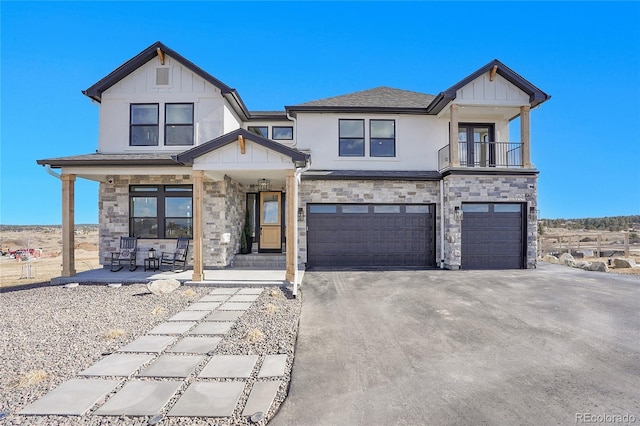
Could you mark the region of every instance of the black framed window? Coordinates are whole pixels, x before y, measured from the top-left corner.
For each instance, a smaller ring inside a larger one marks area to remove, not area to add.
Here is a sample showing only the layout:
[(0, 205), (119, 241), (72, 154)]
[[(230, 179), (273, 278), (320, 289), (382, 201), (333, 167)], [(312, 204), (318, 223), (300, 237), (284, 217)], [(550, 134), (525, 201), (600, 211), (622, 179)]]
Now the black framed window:
[(268, 126), (248, 126), (248, 131), (255, 133), (266, 138), (268, 138)]
[(130, 104), (130, 146), (153, 146), (158, 145), (159, 125), (159, 104)]
[(194, 108), (192, 103), (169, 103), (165, 105), (165, 145), (171, 146), (180, 145), (193, 145), (194, 141), (194, 120), (193, 116)]
[(130, 189), (130, 236), (142, 238), (172, 238), (185, 237), (192, 238), (193, 231), (192, 202), (192, 185), (132, 185)]
[(272, 129), (272, 139), (277, 140), (292, 140), (293, 138), (293, 127), (289, 126), (273, 126)]
[(372, 119), (370, 122), (370, 156), (375, 157), (395, 157), (395, 120)]
[(364, 156), (364, 119), (339, 119), (339, 156)]

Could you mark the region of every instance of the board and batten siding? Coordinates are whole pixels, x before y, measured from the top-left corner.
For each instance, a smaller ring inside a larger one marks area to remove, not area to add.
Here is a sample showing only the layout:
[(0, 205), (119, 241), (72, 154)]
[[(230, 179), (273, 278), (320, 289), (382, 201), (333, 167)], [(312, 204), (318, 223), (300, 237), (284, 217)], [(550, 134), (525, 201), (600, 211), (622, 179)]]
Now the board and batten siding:
[[(194, 145), (201, 144), (240, 127), (241, 121), (231, 110), (220, 90), (170, 57), (165, 54), (165, 63), (161, 66), (159, 58), (152, 59), (129, 75), (102, 93), (100, 114), (99, 151), (104, 153), (148, 152), (153, 151), (181, 152), (190, 147), (183, 146), (164, 146), (164, 103), (194, 103)], [(159, 146), (135, 147), (129, 145), (130, 103), (159, 103)], [(156, 85), (156, 68), (169, 68), (169, 85)]]
[(497, 105), (504, 106), (508, 105), (519, 106), (529, 105), (529, 96), (524, 92), (498, 74), (496, 74), (493, 81), (491, 81), (489, 71), (464, 86), (456, 92), (456, 103), (460, 104), (471, 105), (475, 104), (482, 105)]

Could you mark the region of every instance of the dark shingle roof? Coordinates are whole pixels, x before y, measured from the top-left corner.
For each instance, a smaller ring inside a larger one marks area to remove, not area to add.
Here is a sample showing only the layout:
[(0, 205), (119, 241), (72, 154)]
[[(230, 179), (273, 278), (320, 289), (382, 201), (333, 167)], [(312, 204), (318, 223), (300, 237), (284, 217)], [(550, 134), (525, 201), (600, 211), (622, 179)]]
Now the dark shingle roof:
[(95, 153), (91, 154), (52, 158), (37, 160), (37, 164), (42, 165), (48, 165), (55, 168), (73, 166), (106, 166), (125, 165), (129, 166), (144, 165), (171, 165), (175, 166), (180, 164), (173, 159), (171, 154), (167, 153), (138, 153), (116, 154), (108, 154)]
[(383, 110), (392, 109), (402, 111), (409, 111), (414, 110), (418, 112), (427, 108), (435, 96), (427, 94), (381, 86), (375, 88), (344, 95), (312, 101), (293, 106), (288, 106), (286, 110), (299, 111), (360, 109)]

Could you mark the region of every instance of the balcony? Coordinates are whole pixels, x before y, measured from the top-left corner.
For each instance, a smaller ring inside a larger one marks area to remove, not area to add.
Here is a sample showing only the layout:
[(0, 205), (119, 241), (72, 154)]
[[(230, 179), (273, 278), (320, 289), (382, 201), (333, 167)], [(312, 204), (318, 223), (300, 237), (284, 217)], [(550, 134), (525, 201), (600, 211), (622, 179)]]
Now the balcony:
[(458, 142), (457, 148), (458, 156), (457, 165), (450, 161), (450, 146), (446, 145), (438, 151), (438, 170), (441, 171), (450, 167), (477, 168), (487, 167), (502, 168), (523, 168), (522, 149), (522, 142)]

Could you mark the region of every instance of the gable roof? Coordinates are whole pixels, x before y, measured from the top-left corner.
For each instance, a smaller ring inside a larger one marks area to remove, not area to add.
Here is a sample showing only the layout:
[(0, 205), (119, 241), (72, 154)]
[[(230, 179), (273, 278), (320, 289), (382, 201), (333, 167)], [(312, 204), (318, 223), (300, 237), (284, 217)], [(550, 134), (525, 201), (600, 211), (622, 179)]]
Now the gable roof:
[(450, 102), (456, 98), (458, 90), (490, 70), (496, 65), (496, 72), (508, 81), (529, 95), (529, 101), (532, 108), (551, 98), (551, 96), (545, 93), (521, 76), (498, 60), (496, 59), (490, 62), (451, 87), (443, 92), (439, 93), (427, 108), (429, 114), (437, 114)]
[(231, 104), (239, 115), (247, 120), (251, 115), (236, 90), (228, 86), (187, 59), (175, 51), (158, 41), (145, 49), (137, 55), (120, 66), (86, 90), (82, 91), (83, 94), (96, 101), (101, 103), (102, 93), (123, 79), (158, 55), (158, 49), (165, 53), (179, 62), (191, 71), (220, 90), (222, 94)]
[(246, 139), (291, 158), (292, 162), (299, 161), (307, 161), (311, 156), (296, 149), (291, 148), (243, 129), (238, 129), (186, 151), (174, 156), (174, 160), (183, 164), (192, 164), (195, 158), (199, 157), (234, 142), (241, 136)]
[(436, 98), (432, 95), (382, 86), (375, 88), (334, 97), (326, 98), (284, 108), (288, 111), (325, 111), (348, 112), (384, 112), (386, 111), (414, 113), (425, 113), (428, 105)]

